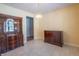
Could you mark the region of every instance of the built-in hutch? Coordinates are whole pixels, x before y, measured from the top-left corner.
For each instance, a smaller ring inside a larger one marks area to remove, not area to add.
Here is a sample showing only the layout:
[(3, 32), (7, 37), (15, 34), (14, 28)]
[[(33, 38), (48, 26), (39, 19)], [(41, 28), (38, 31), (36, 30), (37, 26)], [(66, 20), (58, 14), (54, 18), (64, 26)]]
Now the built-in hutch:
[(23, 43), (23, 39), (22, 26), (22, 18), (20, 17), (12, 16), (4, 14), (0, 14), (0, 52), (1, 54), (14, 49), (16, 48), (24, 45)]

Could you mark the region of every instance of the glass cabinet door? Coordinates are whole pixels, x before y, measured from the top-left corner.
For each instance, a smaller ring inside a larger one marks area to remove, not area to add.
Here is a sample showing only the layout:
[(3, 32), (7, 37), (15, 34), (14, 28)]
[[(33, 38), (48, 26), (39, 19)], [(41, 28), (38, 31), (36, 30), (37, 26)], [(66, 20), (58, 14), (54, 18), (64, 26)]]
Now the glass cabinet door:
[(12, 19), (7, 19), (4, 23), (4, 32), (14, 32), (14, 20)]

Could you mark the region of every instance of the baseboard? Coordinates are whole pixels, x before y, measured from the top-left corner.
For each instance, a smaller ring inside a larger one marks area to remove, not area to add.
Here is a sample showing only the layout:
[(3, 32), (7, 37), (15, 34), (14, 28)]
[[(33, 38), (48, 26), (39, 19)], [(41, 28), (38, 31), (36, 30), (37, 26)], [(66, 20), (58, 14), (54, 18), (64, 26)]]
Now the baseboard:
[(70, 43), (64, 43), (64, 45), (70, 45), (68, 46), (78, 47), (79, 49), (79, 45)]

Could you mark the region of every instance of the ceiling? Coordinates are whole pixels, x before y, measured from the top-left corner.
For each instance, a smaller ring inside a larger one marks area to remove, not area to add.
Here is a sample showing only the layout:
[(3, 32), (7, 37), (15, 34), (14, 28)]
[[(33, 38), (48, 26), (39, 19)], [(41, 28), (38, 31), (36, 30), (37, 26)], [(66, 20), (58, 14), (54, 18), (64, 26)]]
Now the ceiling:
[(67, 6), (72, 5), (72, 3), (3, 3), (6, 5), (20, 9), (26, 11), (33, 13), (46, 13), (59, 8), (63, 8)]

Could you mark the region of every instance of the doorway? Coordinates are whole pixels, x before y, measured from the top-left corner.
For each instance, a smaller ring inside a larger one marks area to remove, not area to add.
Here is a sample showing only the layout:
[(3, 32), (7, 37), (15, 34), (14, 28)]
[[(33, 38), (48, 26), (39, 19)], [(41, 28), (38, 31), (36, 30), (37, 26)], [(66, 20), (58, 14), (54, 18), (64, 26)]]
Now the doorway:
[(33, 31), (34, 28), (33, 23), (34, 25), (33, 21), (33, 17), (31, 17), (27, 16), (26, 19), (26, 24), (27, 28), (26, 26), (27, 32), (27, 41), (35, 39), (34, 38), (34, 29)]

